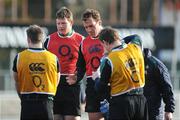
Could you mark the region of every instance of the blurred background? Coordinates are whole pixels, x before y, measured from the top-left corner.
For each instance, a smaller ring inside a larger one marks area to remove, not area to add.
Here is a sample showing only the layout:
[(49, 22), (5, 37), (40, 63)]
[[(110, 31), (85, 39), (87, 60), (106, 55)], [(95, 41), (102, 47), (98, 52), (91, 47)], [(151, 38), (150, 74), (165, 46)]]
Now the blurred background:
[[(24, 50), (27, 46), (25, 30), (30, 24), (37, 24), (43, 27), (47, 35), (51, 33), (56, 31), (55, 18), (56, 11), (62, 6), (66, 6), (71, 9), (74, 15), (74, 29), (85, 36), (87, 35), (82, 25), (81, 19), (81, 15), (83, 11), (87, 8), (93, 8), (99, 10), (101, 14), (103, 22), (103, 26), (111, 26), (118, 29), (120, 34), (121, 38), (131, 34), (138, 34), (142, 39), (145, 47), (150, 48), (153, 52), (159, 59), (163, 61), (168, 68), (171, 75), (172, 80), (174, 88), (176, 103), (176, 109), (174, 115), (174, 120), (180, 120), (180, 47), (177, 45), (180, 45), (180, 0), (0, 0), (0, 120), (18, 120), (20, 113), (20, 101), (15, 91), (14, 82), (12, 78), (12, 66), (13, 60), (17, 52)], [(81, 119), (85, 120), (86, 118)]]

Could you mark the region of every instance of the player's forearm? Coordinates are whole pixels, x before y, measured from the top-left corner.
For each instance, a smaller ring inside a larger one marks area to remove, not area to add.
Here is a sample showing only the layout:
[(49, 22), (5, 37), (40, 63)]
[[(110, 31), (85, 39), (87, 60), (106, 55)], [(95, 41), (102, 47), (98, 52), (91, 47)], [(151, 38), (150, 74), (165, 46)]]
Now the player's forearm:
[(83, 78), (86, 72), (86, 63), (83, 55), (81, 50), (81, 46), (80, 45), (79, 51), (78, 58), (76, 66), (77, 68), (76, 67), (77, 73), (77, 82), (81, 81)]
[(107, 60), (105, 60), (104, 65), (100, 64), (102, 65), (100, 69), (101, 69), (101, 71), (100, 80), (98, 81), (96, 81), (95, 86), (95, 88), (98, 94), (100, 100), (101, 98), (101, 100), (104, 99), (104, 97), (108, 94), (109, 94), (108, 88), (109, 90), (108, 86), (109, 80), (111, 76), (111, 69), (110, 65), (109, 65)]
[[(81, 81), (83, 78), (85, 74), (86, 70), (80, 67), (78, 67), (77, 70), (77, 83)], [(82, 65), (82, 67), (83, 67), (83, 66)], [(84, 67), (85, 67), (85, 66), (84, 65)]]

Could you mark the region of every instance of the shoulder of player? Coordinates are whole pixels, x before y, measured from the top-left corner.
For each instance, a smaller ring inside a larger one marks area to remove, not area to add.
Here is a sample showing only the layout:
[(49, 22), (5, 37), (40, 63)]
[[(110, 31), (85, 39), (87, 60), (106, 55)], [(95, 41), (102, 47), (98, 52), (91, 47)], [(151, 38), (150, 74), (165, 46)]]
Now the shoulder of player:
[(49, 36), (59, 35), (58, 34), (57, 30), (56, 32), (54, 32), (48, 35)]
[(74, 32), (72, 36), (72, 37), (76, 37), (77, 39), (84, 40), (85, 37), (79, 33), (75, 32)]

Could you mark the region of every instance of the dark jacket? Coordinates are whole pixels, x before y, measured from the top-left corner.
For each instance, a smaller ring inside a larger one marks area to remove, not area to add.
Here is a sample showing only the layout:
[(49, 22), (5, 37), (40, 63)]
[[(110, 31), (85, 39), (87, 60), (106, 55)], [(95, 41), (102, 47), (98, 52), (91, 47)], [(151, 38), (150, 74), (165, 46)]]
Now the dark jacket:
[[(175, 107), (175, 103), (172, 85), (169, 73), (167, 68), (160, 60), (153, 56), (152, 55), (150, 50), (148, 49), (144, 49), (144, 53), (145, 71), (145, 81), (146, 79), (144, 90), (144, 94), (147, 99), (148, 103), (149, 114), (150, 120), (160, 120), (162, 119), (164, 115), (163, 113), (165, 107), (165, 112), (172, 112), (173, 114)], [(162, 101), (163, 102), (165, 103), (165, 106), (163, 107)]]

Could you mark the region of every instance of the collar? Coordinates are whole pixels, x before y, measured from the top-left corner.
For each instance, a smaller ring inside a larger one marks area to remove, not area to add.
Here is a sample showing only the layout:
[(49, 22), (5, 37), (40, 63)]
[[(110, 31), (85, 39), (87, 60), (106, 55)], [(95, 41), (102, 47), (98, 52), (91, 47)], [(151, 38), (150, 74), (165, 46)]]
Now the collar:
[(123, 49), (127, 47), (127, 44), (123, 42), (122, 43), (122, 44), (117, 46), (111, 49), (113, 50), (110, 51), (114, 51)]
[(64, 37), (68, 36), (67, 37), (72, 35), (74, 30), (71, 30), (71, 31), (66, 34), (66, 35), (58, 33), (60, 36)]
[(46, 50), (43, 48), (28, 48), (31, 50)]

